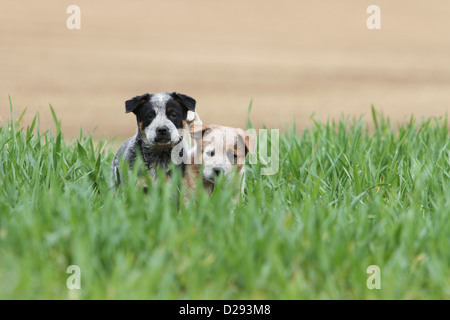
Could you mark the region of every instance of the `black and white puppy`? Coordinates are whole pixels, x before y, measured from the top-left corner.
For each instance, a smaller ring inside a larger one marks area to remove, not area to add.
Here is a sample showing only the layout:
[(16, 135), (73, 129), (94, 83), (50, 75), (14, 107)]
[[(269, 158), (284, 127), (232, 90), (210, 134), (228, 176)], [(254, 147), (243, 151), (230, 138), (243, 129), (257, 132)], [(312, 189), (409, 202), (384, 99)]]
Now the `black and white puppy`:
[[(172, 151), (176, 147), (180, 157), (186, 148), (183, 138), (183, 132), (186, 127), (187, 111), (195, 112), (195, 107), (196, 101), (192, 98), (184, 94), (163, 92), (165, 93), (147, 94), (138, 96), (126, 101), (126, 113), (132, 112), (136, 115), (137, 121), (137, 132), (135, 136), (127, 140), (120, 148), (115, 156), (112, 166), (113, 177), (116, 184), (121, 182), (119, 167), (119, 158), (129, 161), (130, 168), (134, 163), (139, 152), (151, 176), (156, 173), (156, 168), (159, 167), (166, 171), (172, 161)], [(178, 166), (185, 166), (181, 162)]]

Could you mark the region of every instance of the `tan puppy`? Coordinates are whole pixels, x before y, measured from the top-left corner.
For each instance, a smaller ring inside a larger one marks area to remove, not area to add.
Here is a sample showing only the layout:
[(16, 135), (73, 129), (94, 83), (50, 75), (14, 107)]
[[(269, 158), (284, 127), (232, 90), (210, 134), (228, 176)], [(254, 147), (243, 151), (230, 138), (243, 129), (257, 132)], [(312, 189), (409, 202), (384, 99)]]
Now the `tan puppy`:
[(186, 165), (185, 176), (185, 180), (187, 187), (191, 190), (196, 190), (196, 180), (201, 176), (203, 179), (203, 186), (210, 194), (214, 190), (216, 177), (223, 174), (229, 181), (234, 173), (238, 174), (241, 182), (240, 189), (242, 193), (245, 187), (244, 183), (245, 179), (245, 161), (248, 153), (253, 153), (256, 146), (256, 138), (241, 129), (217, 125), (197, 125), (190, 128), (191, 141), (193, 145), (189, 155), (191, 163)]

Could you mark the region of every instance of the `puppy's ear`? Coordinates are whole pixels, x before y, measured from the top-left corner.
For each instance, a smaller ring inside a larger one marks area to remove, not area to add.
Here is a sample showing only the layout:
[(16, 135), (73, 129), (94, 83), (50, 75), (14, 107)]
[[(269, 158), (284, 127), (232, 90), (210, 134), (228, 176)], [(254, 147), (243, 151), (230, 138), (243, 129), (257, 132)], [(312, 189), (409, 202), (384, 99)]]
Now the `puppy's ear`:
[(245, 132), (243, 136), (242, 136), (244, 140), (245, 144), (245, 157), (249, 153), (253, 154), (255, 152), (256, 146), (256, 137), (253, 135), (246, 132)]
[(188, 110), (194, 112), (195, 112), (195, 108), (196, 102), (193, 98), (186, 95), (174, 92), (171, 95), (171, 96)]
[(148, 93), (143, 95), (137, 96), (125, 102), (126, 109), (126, 113), (132, 112), (136, 113), (137, 108), (142, 104), (150, 99), (150, 93), (149, 95)]

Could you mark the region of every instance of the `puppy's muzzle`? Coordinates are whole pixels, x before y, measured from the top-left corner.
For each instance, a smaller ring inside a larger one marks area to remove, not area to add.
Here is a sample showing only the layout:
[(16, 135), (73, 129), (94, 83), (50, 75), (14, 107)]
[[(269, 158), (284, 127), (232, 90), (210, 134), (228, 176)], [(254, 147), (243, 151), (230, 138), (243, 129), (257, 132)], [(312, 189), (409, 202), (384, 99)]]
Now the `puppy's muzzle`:
[(216, 168), (218, 167), (214, 168), (213, 167), (213, 172), (215, 177), (219, 176), (222, 172), (223, 174), (223, 169), (221, 168)]
[(218, 167), (214, 167), (213, 169), (212, 167), (211, 173), (207, 174), (205, 174), (204, 179), (212, 183), (215, 183), (215, 180), (222, 174), (224, 174), (224, 170), (222, 168)]
[(170, 133), (169, 129), (165, 126), (161, 126), (156, 129), (156, 133), (155, 142), (159, 144), (165, 144), (170, 142), (171, 140)]

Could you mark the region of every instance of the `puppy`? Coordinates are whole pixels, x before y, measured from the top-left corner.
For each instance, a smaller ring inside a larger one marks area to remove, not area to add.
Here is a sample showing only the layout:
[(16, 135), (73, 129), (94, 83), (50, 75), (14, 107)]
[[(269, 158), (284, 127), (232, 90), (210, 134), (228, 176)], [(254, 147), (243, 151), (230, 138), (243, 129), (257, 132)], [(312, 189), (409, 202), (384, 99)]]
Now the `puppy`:
[[(172, 161), (172, 151), (176, 147), (180, 157), (186, 156), (184, 153), (186, 149), (183, 138), (183, 132), (186, 127), (186, 122), (188, 111), (195, 112), (196, 101), (192, 98), (184, 94), (163, 92), (165, 93), (148, 94), (149, 93), (135, 97), (125, 102), (126, 113), (132, 112), (136, 115), (137, 123), (137, 131), (136, 135), (126, 141), (120, 148), (114, 158), (112, 166), (113, 176), (114, 182), (117, 184), (122, 182), (120, 175), (119, 164), (119, 159), (122, 158), (128, 161), (131, 168), (135, 162), (139, 153), (141, 155), (146, 167), (151, 175), (155, 176), (157, 166), (167, 171)], [(179, 165), (183, 170), (185, 165), (181, 162)]]
[(216, 178), (222, 174), (230, 181), (233, 174), (237, 173), (241, 181), (240, 190), (242, 194), (245, 187), (245, 160), (249, 152), (253, 154), (256, 144), (256, 138), (241, 129), (217, 125), (211, 125), (205, 126), (201, 125), (192, 127), (190, 132), (194, 145), (190, 151), (189, 158), (189, 162), (186, 166), (184, 179), (188, 190), (192, 191), (196, 189), (196, 181), (198, 177), (202, 177), (203, 187), (211, 194), (214, 190)]

